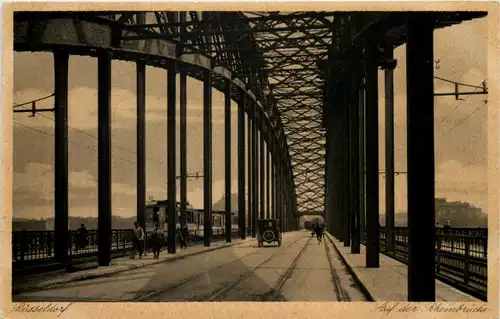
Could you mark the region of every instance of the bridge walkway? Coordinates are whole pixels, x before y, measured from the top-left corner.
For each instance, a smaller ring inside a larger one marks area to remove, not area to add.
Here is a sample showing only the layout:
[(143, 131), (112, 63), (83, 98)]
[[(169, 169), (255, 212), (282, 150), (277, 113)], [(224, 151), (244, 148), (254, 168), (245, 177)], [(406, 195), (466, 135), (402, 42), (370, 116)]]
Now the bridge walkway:
[[(307, 301), (364, 301), (368, 299), (356, 284), (330, 241), (324, 241), (320, 243), (307, 232), (298, 231), (284, 233), (282, 247), (268, 243), (262, 247), (258, 247), (256, 240), (251, 238), (228, 245), (218, 244), (225, 247), (170, 260), (166, 259), (154, 262), (143, 261), (144, 265), (112, 274), (97, 274), (92, 278), (75, 281), (69, 281), (37, 290), (20, 292), (13, 295), (13, 302), (32, 301), (57, 301), (61, 302), (80, 301)], [(180, 251), (179, 255), (188, 253)]]
[[(330, 239), (343, 260), (348, 267), (350, 272), (361, 287), (374, 301), (408, 301), (408, 274), (407, 270), (408, 266), (384, 254), (380, 254), (380, 266), (377, 268), (366, 268), (366, 250), (364, 245), (360, 246), (360, 254), (351, 254), (351, 247), (344, 247), (343, 243), (328, 233), (325, 235)], [(436, 302), (482, 302), (482, 301), (451, 286), (436, 279)]]

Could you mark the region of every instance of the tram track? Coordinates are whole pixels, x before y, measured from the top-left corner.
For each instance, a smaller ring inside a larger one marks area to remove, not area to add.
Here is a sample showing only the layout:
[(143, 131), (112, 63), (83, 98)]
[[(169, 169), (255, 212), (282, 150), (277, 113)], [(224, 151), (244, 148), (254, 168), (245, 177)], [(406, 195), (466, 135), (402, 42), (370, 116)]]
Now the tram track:
[[(327, 244), (327, 243), (326, 239), (323, 244), (324, 244), (325, 249), (328, 261), (330, 268), (332, 279), (332, 284), (333, 284), (337, 299), (337, 301), (351, 301), (351, 297), (349, 295), (343, 288), (340, 283), (340, 278), (332, 262), (333, 257), (331, 253), (330, 249)], [(328, 242), (330, 242), (333, 246), (333, 243), (330, 238), (328, 238)], [(323, 238), (327, 238), (327, 236), (323, 236)]]
[[(278, 301), (279, 293), (283, 287), (286, 281), (289, 279), (299, 260), (307, 248), (312, 238), (308, 238), (306, 243), (301, 249), (297, 256), (293, 259), (292, 264), (288, 267), (286, 272), (277, 280), (277, 284), (267, 292), (263, 294), (257, 296), (258, 301)], [(280, 253), (279, 252), (272, 255), (268, 258), (260, 263), (252, 269), (248, 271), (238, 278), (229, 284), (223, 287), (217, 291), (209, 297), (202, 301), (222, 301), (221, 299), (233, 288), (240, 283), (255, 273), (256, 271), (269, 262), (276, 256)], [(294, 243), (304, 238), (303, 236), (296, 241)]]
[[(186, 284), (196, 280), (199, 278), (217, 270), (224, 267), (239, 261), (247, 257), (258, 253), (267, 248), (262, 247), (256, 251), (249, 253), (237, 258), (219, 265), (207, 270), (188, 277), (174, 284), (168, 286), (164, 288), (144, 293), (139, 296), (132, 299), (131, 301), (147, 301), (147, 300), (170, 292)], [(231, 283), (231, 287), (227, 290), (228, 286), (225, 286), (218, 290), (207, 298), (202, 298), (204, 299), (198, 301), (210, 301), (214, 300), (218, 296), (223, 294), (235, 285), (245, 279), (240, 277), (241, 279)], [(259, 264), (260, 265), (270, 260), (274, 257), (280, 253), (280, 250), (265, 260), (264, 262)], [(281, 248), (287, 248), (293, 245), (303, 238), (299, 238), (291, 243), (285, 247), (282, 246)], [(243, 276), (249, 273), (248, 277), (254, 271), (250, 270), (250, 271), (244, 274)]]

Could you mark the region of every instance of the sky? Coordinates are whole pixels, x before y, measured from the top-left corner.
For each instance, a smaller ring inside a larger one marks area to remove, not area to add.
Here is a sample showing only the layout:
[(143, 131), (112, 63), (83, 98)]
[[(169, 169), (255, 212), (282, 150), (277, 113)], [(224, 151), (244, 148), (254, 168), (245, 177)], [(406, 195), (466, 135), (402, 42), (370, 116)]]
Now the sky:
[[(448, 200), (466, 201), (485, 210), (487, 206), (486, 162), (487, 158), (486, 95), (466, 96), (464, 101), (456, 101), (454, 97), (435, 97), (435, 151), (436, 197), (444, 197)], [(83, 56), (70, 56), (69, 70), (69, 216), (97, 217), (97, 59)], [(54, 204), (54, 136), (54, 117), (52, 113), (40, 113), (33, 118), (27, 113), (16, 113), (14, 117), (14, 218), (53, 218)], [(135, 164), (136, 128), (135, 64), (130, 62), (113, 61), (112, 68), (112, 214), (127, 217), (136, 216), (136, 168)], [(473, 85), (480, 85), (487, 76), (487, 24), (484, 18), (435, 31), (434, 56), (440, 61), (436, 76)], [(166, 199), (167, 193), (166, 179), (167, 131), (166, 115), (167, 109), (166, 95), (167, 70), (146, 67), (146, 106), (147, 198)], [(24, 52), (14, 54), (14, 104), (27, 102), (53, 93), (53, 54)], [(203, 169), (202, 83), (193, 79), (187, 79), (187, 149), (188, 173)], [(399, 63), (395, 71), (395, 171), (406, 171), (406, 84), (405, 45), (396, 49), (394, 54)], [(224, 98), (222, 93), (213, 89), (213, 203), (221, 198), (224, 190)], [(237, 108), (233, 101), (231, 114), (232, 172), (232, 193), (237, 193)], [(379, 107), (380, 169), (385, 171), (384, 134), (384, 96), (383, 71), (379, 71)], [(203, 179), (187, 181), (187, 200), (196, 208), (203, 208)], [(395, 201), (397, 213), (406, 211), (406, 174), (395, 176)], [(454, 88), (452, 84), (435, 80), (435, 92), (452, 92)], [(380, 213), (385, 213), (385, 178), (380, 177)], [(53, 108), (53, 97), (38, 103), (37, 107)], [(177, 142), (179, 139), (179, 105), (177, 111)], [(177, 173), (180, 158), (177, 151)], [(180, 190), (177, 182), (178, 200)]]

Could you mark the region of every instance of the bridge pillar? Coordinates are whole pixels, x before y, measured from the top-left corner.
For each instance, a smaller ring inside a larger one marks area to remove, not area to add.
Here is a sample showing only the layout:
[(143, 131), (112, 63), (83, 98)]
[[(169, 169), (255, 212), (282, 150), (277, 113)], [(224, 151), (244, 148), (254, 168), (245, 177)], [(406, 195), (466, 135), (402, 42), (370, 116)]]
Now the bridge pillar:
[(270, 149), (269, 151), (270, 157), (270, 181), (271, 185), (270, 186), (271, 190), (270, 209), (272, 218), (277, 218), (277, 216), (275, 206), (276, 199), (275, 198), (275, 188), (276, 184), (275, 175), (275, 157), (276, 155), (274, 147), (274, 135), (270, 135), (270, 141), (269, 145)]
[(393, 58), (393, 50), (392, 46), (388, 46), (385, 50), (385, 58), (386, 60), (384, 64), (385, 74), (385, 147), (385, 177), (386, 187), (385, 191), (386, 203), (386, 216), (385, 220), (386, 238), (386, 250), (389, 252), (395, 252), (395, 236), (394, 232), (395, 216), (395, 210), (394, 193), (395, 189), (394, 180), (394, 94), (393, 73), (395, 66)]
[[(341, 174), (342, 178), (341, 191), (342, 192), (341, 205), (342, 222), (343, 226), (342, 235), (344, 247), (349, 247), (351, 244), (351, 239), (350, 204), (350, 200), (349, 191), (350, 187), (349, 160), (350, 157), (349, 152), (349, 116), (350, 112), (349, 105), (349, 95), (343, 91), (341, 94), (342, 99), (341, 108), (341, 130), (342, 150), (341, 154), (342, 158), (341, 165), (342, 169)], [(350, 86), (344, 86), (343, 90), (348, 90)]]
[(251, 102), (251, 106), (253, 118), (252, 125), (252, 185), (253, 193), (252, 218), (252, 238), (255, 238), (256, 236), (258, 216), (258, 166), (257, 158), (258, 136), (257, 127), (258, 123), (257, 118), (256, 106), (254, 102)]
[(100, 266), (109, 266), (111, 257), (112, 231), (112, 224), (111, 226), (112, 216), (111, 211), (112, 205), (111, 172), (112, 167), (111, 164), (111, 65), (112, 53), (109, 51), (101, 51), (98, 56), (98, 260)]
[(358, 91), (359, 105), (359, 159), (360, 157), (359, 166), (359, 181), (360, 179), (359, 188), (359, 201), (360, 223), (361, 242), (366, 243), (366, 226), (365, 222), (366, 218), (365, 191), (365, 128), (365, 87), (364, 80), (362, 77), (361, 82)]
[(271, 185), (270, 174), (270, 156), (271, 158), (270, 149), (270, 126), (267, 126), (267, 130), (268, 136), (266, 144), (266, 153), (265, 151), (266, 159), (266, 177), (265, 181), (266, 189), (266, 212), (267, 218), (273, 218), (272, 213), (270, 209), (270, 189)]
[(351, 82), (352, 86), (350, 90), (349, 107), (350, 112), (349, 127), (350, 132), (349, 137), (349, 151), (350, 159), (349, 163), (350, 169), (350, 195), (349, 193), (350, 201), (351, 229), (352, 244), (351, 247), (351, 253), (356, 254), (360, 254), (360, 244), (359, 201), (359, 121), (358, 92), (358, 75), (354, 75)]
[(266, 219), (265, 204), (265, 190), (266, 186), (265, 177), (265, 154), (264, 131), (264, 115), (261, 111), (259, 118), (260, 118), (259, 125), (260, 144), (259, 151), (259, 156), (260, 162), (259, 167), (260, 179), (259, 177), (260, 197), (260, 214), (259, 212), (260, 219)]
[(69, 53), (66, 51), (54, 51), (54, 62), (55, 122), (55, 145), (54, 164), (55, 210), (55, 221), (54, 225), (55, 245), (55, 259), (61, 262), (66, 262), (68, 255), (69, 236), (68, 223), (68, 125), (68, 69)]
[(187, 75), (186, 71), (181, 69), (179, 72), (179, 76), (180, 110), (180, 202), (181, 224), (188, 226), (187, 225), (187, 216), (186, 212), (187, 208)]
[[(181, 224), (187, 226), (187, 212), (186, 214), (187, 206), (187, 119), (187, 74), (185, 69), (180, 68), (179, 72), (180, 114), (180, 145), (179, 149), (180, 155), (180, 205)], [(181, 11), (179, 15), (179, 21), (181, 25), (179, 28), (180, 34), (185, 33), (186, 29), (185, 23), (186, 19), (186, 11)], [(180, 43), (179, 50), (177, 50), (177, 56), (180, 57), (184, 50), (185, 37), (181, 34), (180, 38)]]
[(145, 105), (146, 86), (145, 79), (145, 74), (146, 66), (144, 61), (136, 61), (136, 97), (137, 101), (136, 138), (136, 184), (137, 189), (136, 200), (137, 207), (136, 218), (139, 225), (145, 229), (146, 179), (146, 170), (145, 157), (146, 153), (145, 142), (145, 131), (146, 121), (145, 112), (146, 114)]
[(326, 204), (325, 208), (328, 219), (328, 231), (333, 235), (338, 238), (337, 225), (338, 227), (337, 218), (337, 212), (334, 207), (335, 199), (335, 171), (334, 162), (335, 156), (334, 133), (332, 126), (334, 122), (333, 116), (333, 107), (331, 103), (331, 94), (329, 89), (326, 108), (324, 113), (326, 117), (326, 129), (327, 133), (326, 140), (326, 188), (327, 192), (326, 197)]
[(176, 199), (176, 65), (174, 61), (170, 61), (167, 68), (167, 149), (167, 200), (168, 232), (167, 245), (168, 253), (172, 254), (176, 253), (176, 223), (178, 218), (177, 214)]
[(408, 301), (418, 301), (435, 302), (435, 223), (434, 126), (434, 98), (433, 75), (433, 24), (432, 17), (425, 13), (411, 13), (409, 16), (406, 54), (407, 64), (407, 153), (408, 189)]
[(231, 216), (232, 216), (231, 209), (232, 211), (231, 202), (231, 84), (230, 80), (226, 79), (225, 84), (225, 194), (226, 192), (225, 201), (225, 222), (226, 242), (231, 242), (232, 228)]
[(240, 236), (241, 240), (246, 238), (246, 228), (245, 195), (245, 127), (245, 93), (240, 89), (239, 93), (240, 99), (238, 102), (238, 221)]
[(275, 155), (274, 159), (275, 177), (275, 208), (277, 216), (280, 222), (280, 228), (284, 233), (283, 217), (281, 207), (281, 183), (280, 172), (281, 168), (280, 163), (281, 155), (279, 151), (279, 140), (274, 140), (274, 151)]
[(204, 112), (203, 116), (204, 128), (204, 246), (209, 247), (211, 242), (212, 230), (212, 76), (210, 71), (204, 71), (203, 88), (203, 104)]
[(379, 229), (379, 160), (378, 121), (378, 64), (377, 49), (375, 43), (368, 43), (366, 57), (366, 68), (365, 72), (366, 76), (366, 105), (365, 114), (366, 126), (365, 130), (366, 136), (366, 232), (367, 236), (366, 251), (366, 267), (379, 268), (380, 251), (379, 244), (380, 240)]
[(253, 226), (253, 207), (254, 203), (253, 194), (254, 193), (253, 186), (253, 161), (252, 157), (253, 145), (253, 121), (251, 113), (251, 109), (248, 105), (247, 114), (247, 122), (248, 126), (247, 131), (247, 154), (248, 162), (247, 169), (248, 185), (247, 183), (248, 192), (247, 196), (248, 200), (248, 213), (247, 211), (248, 219), (248, 223), (250, 232), (249, 234), (250, 236)]

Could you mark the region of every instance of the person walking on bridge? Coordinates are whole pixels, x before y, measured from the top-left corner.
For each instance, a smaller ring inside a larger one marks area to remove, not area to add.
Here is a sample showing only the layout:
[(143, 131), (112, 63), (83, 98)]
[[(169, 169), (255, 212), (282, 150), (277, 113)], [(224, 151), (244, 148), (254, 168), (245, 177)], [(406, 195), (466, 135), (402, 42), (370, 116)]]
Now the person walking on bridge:
[(145, 234), (143, 228), (136, 222), (134, 222), (134, 241), (133, 239), (134, 249), (132, 259), (136, 259), (135, 258), (136, 249), (139, 253), (139, 257), (141, 260), (143, 252), (143, 247), (145, 236)]

